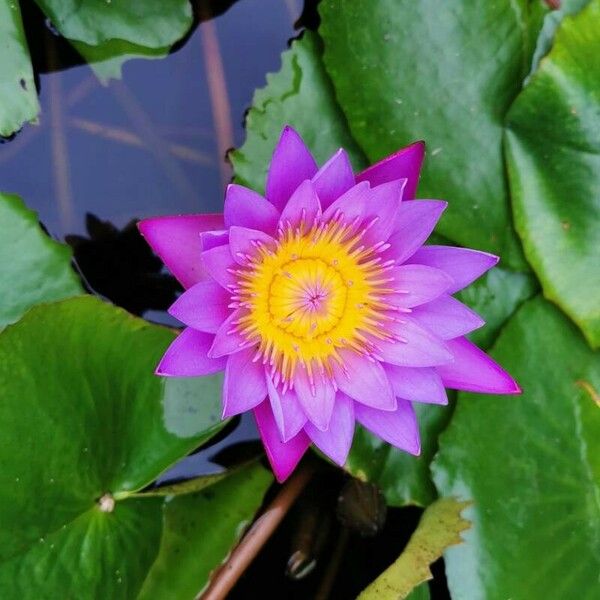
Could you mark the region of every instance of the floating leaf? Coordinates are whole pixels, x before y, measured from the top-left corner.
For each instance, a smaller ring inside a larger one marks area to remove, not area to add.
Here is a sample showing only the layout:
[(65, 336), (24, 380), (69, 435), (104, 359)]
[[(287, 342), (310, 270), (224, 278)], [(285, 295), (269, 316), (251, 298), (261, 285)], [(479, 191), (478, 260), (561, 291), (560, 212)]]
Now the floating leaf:
[(516, 227), (522, 239), (526, 255), (540, 279), (545, 296), (556, 303), (578, 324), (593, 347), (600, 346), (600, 226), (600, 96), (598, 92), (600, 71), (600, 0), (595, 0), (574, 17), (566, 17), (556, 35), (554, 46), (510, 111), (507, 122), (507, 153)]
[(16, 0), (0, 0), (0, 38), (1, 42), (0, 57), (0, 136), (7, 137), (21, 128), (24, 123), (35, 119), (39, 111), (39, 106), (28, 47), (23, 28), (20, 9)]
[(211, 572), (222, 563), (241, 536), (245, 528), (252, 520), (262, 501), (264, 495), (273, 478), (263, 467), (255, 463), (234, 471), (223, 480), (196, 494), (179, 496), (166, 503), (164, 509), (164, 532), (158, 556), (150, 571), (139, 596), (140, 600), (166, 598), (193, 600), (208, 583)]
[(427, 508), (405, 549), (397, 560), (359, 595), (359, 600), (400, 600), (405, 598), (420, 584), (432, 578), (429, 566), (440, 557), (447, 548), (462, 542), (461, 533), (470, 527), (470, 523), (461, 517), (461, 512), (468, 506), (468, 502), (460, 502), (452, 498), (440, 498)]
[(486, 598), (572, 598), (591, 600), (597, 597), (600, 561), (600, 408), (596, 402), (600, 383), (600, 355), (591, 351), (576, 328), (552, 305), (540, 298), (525, 302), (501, 334), (491, 355), (512, 373), (525, 391), (521, 397), (483, 397), (461, 394), (452, 422), (440, 439), (440, 451), (433, 465), (435, 483), (441, 495), (455, 495), (474, 502), (467, 514), (474, 526), (465, 536), (466, 543), (448, 551), (444, 559), (452, 598), (459, 600)]
[(70, 264), (71, 253), (68, 247), (51, 239), (42, 231), (35, 213), (29, 210), (17, 196), (0, 193), (0, 328), (18, 320), (26, 310), (37, 304), (61, 299), (82, 293), (82, 289)]
[(534, 41), (541, 24), (542, 12), (527, 0), (500, 0), (483, 4), (433, 0), (384, 0), (374, 3), (369, 0), (325, 0), (319, 5), (322, 21), (320, 31), (325, 43), (324, 61), (352, 133), (371, 161), (377, 160), (415, 140), (422, 139), (427, 142), (428, 152), (419, 189), (419, 197), (448, 199), (450, 205), (438, 228), (439, 232), (459, 244), (499, 253), (510, 267), (524, 268), (519, 243), (511, 225), (502, 153), (502, 129), (505, 113), (520, 89), (522, 80), (529, 68)]
[(0, 333), (0, 421), (3, 431), (0, 442), (0, 588), (20, 598), (134, 598), (157, 554), (162, 526), (162, 498), (138, 498), (129, 496), (147, 485), (169, 466), (220, 430), (220, 381), (217, 377), (166, 380), (153, 375), (154, 366), (174, 335), (168, 329), (151, 325), (92, 297), (84, 296), (33, 308), (19, 322)]
[(321, 61), (322, 45), (318, 35), (307, 30), (302, 38), (294, 41), (290, 49), (282, 54), (282, 66), (279, 72), (267, 75), (267, 86), (255, 92), (252, 107), (246, 117), (246, 139), (244, 145), (230, 154), (236, 178), (241, 183), (263, 193), (266, 173), (274, 146), (284, 125), (289, 124), (299, 132), (319, 163), (323, 162), (340, 147), (344, 147), (348, 152), (356, 170), (365, 166), (364, 157), (349, 133), (344, 117), (335, 100), (333, 89)]

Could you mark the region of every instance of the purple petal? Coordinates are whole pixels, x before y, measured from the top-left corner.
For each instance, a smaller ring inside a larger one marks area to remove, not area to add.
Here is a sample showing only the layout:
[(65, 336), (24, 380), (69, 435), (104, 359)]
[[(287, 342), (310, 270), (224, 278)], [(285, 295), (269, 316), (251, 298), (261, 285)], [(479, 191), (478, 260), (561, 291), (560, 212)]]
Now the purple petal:
[(198, 330), (211, 333), (215, 333), (223, 322), (227, 319), (231, 311), (228, 307), (231, 295), (214, 281), (206, 280), (196, 284), (184, 292), (168, 310), (171, 315), (186, 325)]
[(401, 308), (411, 308), (431, 301), (438, 297), (451, 288), (454, 282), (444, 271), (427, 266), (411, 264), (392, 268), (386, 276), (395, 278), (390, 285), (398, 292), (382, 296), (383, 300)]
[(416, 456), (420, 455), (420, 438), (416, 415), (412, 405), (408, 400), (398, 399), (398, 408), (392, 412), (385, 412), (357, 404), (354, 407), (356, 420), (373, 433), (385, 441), (398, 448)]
[(200, 256), (201, 249), (199, 236), (201, 232), (211, 230), (218, 230), (223, 228), (223, 215), (206, 215), (169, 216), (146, 219), (138, 223), (138, 227), (142, 235), (171, 272), (186, 289), (204, 278), (204, 272), (201, 265)]
[(304, 222), (304, 231), (310, 230), (317, 216), (321, 215), (321, 208), (319, 200), (314, 187), (310, 180), (304, 180), (294, 192), (282, 212), (279, 222), (280, 229), (289, 225), (294, 229)]
[(223, 390), (223, 419), (242, 413), (255, 407), (265, 399), (267, 395), (264, 367), (260, 362), (253, 362), (253, 357), (256, 352), (252, 349), (246, 349), (229, 356), (226, 367)]
[(299, 402), (309, 420), (319, 429), (324, 431), (328, 429), (330, 420), (334, 405), (335, 397), (335, 390), (332, 382), (325, 377), (318, 369), (313, 369), (311, 382), (306, 369), (303, 365), (299, 365), (294, 376), (294, 390), (297, 396)]
[(209, 358), (207, 354), (214, 338), (211, 334), (197, 331), (191, 328), (185, 328), (171, 344), (162, 358), (156, 370), (157, 375), (180, 377), (202, 376), (212, 374), (223, 370), (226, 365), (226, 358)]
[(230, 184), (227, 188), (224, 207), (224, 222), (226, 227), (239, 226), (263, 231), (269, 234), (274, 234), (279, 220), (279, 212), (272, 204), (259, 194), (245, 187), (235, 184)]
[(384, 325), (387, 330), (398, 337), (398, 341), (385, 341), (373, 338), (373, 342), (376, 346), (378, 353), (384, 361), (395, 365), (409, 367), (429, 367), (451, 362), (452, 355), (445, 342), (427, 330), (421, 327), (408, 317), (403, 317), (396, 322), (389, 322)]
[(204, 232), (200, 234), (201, 249), (203, 252), (211, 249), (216, 247), (228, 244), (229, 234), (227, 230), (219, 230), (217, 231), (210, 231)]
[(361, 220), (364, 218), (368, 199), (370, 192), (370, 187), (367, 181), (352, 187), (328, 207), (323, 213), (322, 220), (326, 222), (333, 218), (338, 212), (342, 214), (345, 222), (349, 223), (356, 219)]
[(336, 396), (334, 409), (331, 417), (329, 429), (326, 431), (321, 431), (311, 423), (307, 423), (305, 427), (306, 432), (317, 447), (334, 462), (343, 467), (346, 460), (352, 444), (355, 423), (354, 414), (354, 401), (343, 393), (338, 392)]
[(377, 360), (372, 360), (353, 351), (341, 349), (339, 353), (344, 365), (343, 371), (336, 362), (333, 367), (336, 382), (340, 390), (358, 402), (382, 410), (391, 411), (396, 409), (396, 400), (391, 385), (381, 364)]
[(232, 271), (236, 270), (238, 266), (233, 259), (230, 251), (229, 244), (212, 248), (206, 251), (202, 252), (201, 259), (202, 264), (205, 270), (216, 282), (229, 291), (231, 286), (237, 285), (237, 279), (235, 275)]
[(499, 258), (491, 254), (471, 249), (434, 245), (421, 247), (408, 261), (413, 264), (423, 264), (443, 270), (454, 279), (454, 285), (450, 288), (449, 293), (453, 293), (465, 287), (475, 280), (488, 270), (497, 264)]
[(241, 351), (248, 342), (247, 338), (240, 332), (237, 326), (239, 319), (247, 314), (246, 309), (237, 309), (224, 321), (217, 331), (213, 343), (208, 352), (208, 355), (213, 358), (224, 356)]
[(407, 178), (407, 184), (404, 193), (404, 200), (412, 200), (415, 196), (425, 151), (425, 144), (421, 140), (408, 146), (385, 158), (356, 176), (356, 181), (368, 181), (374, 186), (394, 180), (402, 178)]
[(371, 224), (361, 241), (366, 244), (373, 245), (378, 243), (387, 241), (391, 234), (394, 228), (397, 216), (398, 210), (402, 200), (403, 190), (406, 184), (406, 179), (400, 179), (379, 185), (371, 189), (366, 201), (365, 218), (365, 224)]
[(411, 316), (421, 325), (433, 332), (442, 339), (446, 340), (462, 336), (484, 325), (485, 321), (472, 310), (451, 296), (444, 295), (436, 299), (413, 309)]
[(312, 180), (323, 210), (330, 206), (335, 200), (355, 185), (355, 180), (351, 164), (348, 156), (345, 150), (339, 149), (319, 170)]
[(285, 126), (273, 154), (267, 176), (266, 187), (266, 198), (281, 212), (285, 205), (297, 187), (306, 179), (310, 179), (317, 173), (317, 166), (310, 152), (297, 132), (289, 126)]
[(272, 249), (276, 244), (275, 240), (269, 235), (260, 230), (248, 229), (244, 227), (232, 226), (229, 232), (229, 247), (230, 253), (234, 260), (241, 265), (246, 265), (251, 257), (257, 253), (258, 250), (262, 245)]
[(386, 364), (385, 369), (394, 391), (397, 397), (414, 402), (445, 405), (448, 403), (446, 392), (441, 378), (435, 368), (419, 368), (401, 367), (394, 365)]
[(492, 394), (520, 394), (521, 390), (513, 378), (494, 361), (475, 345), (464, 338), (458, 338), (447, 342), (448, 346), (454, 357), (454, 362), (436, 368), (442, 379), (445, 386), (453, 389)]
[(270, 406), (269, 402), (264, 402), (254, 409), (254, 414), (257, 426), (270, 463), (277, 479), (281, 483), (290, 475), (310, 445), (310, 440), (304, 431), (300, 431), (296, 436), (287, 442), (282, 442)]
[(387, 241), (391, 246), (384, 258), (393, 258), (398, 264), (402, 263), (412, 256), (422, 245), (430, 235), (447, 205), (446, 202), (435, 200), (417, 200), (410, 202), (402, 202), (399, 207), (393, 232)]
[(286, 442), (296, 436), (306, 423), (307, 418), (298, 400), (295, 392), (289, 389), (283, 394), (273, 383), (270, 376), (266, 375), (267, 388), (272, 411), (273, 415), (281, 436), (281, 441)]

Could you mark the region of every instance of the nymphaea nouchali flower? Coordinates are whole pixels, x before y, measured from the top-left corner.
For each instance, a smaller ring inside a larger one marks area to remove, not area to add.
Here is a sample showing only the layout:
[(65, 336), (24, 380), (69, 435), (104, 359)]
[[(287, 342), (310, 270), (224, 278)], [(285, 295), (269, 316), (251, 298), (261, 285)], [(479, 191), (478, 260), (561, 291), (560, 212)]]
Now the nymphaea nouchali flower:
[(487, 393), (511, 394), (520, 392), (512, 378), (464, 336), (484, 324), (481, 318), (452, 296), (496, 264), (498, 257), (474, 250), (424, 244), (447, 204), (438, 200), (413, 200), (425, 149), (421, 142), (410, 145), (355, 176), (346, 153), (340, 149), (320, 169), (296, 131), (286, 126), (275, 149), (268, 172), (265, 197), (234, 183), (227, 188), (223, 215), (168, 216), (141, 221), (139, 230), (186, 289), (169, 312), (187, 326), (171, 345), (156, 370), (166, 376), (201, 376), (224, 370), (223, 417), (252, 410), (273, 470), (281, 482), (291, 473), (311, 442), (338, 464), (346, 462), (356, 422), (394, 446), (417, 456), (421, 449), (413, 402), (447, 404), (445, 387)]

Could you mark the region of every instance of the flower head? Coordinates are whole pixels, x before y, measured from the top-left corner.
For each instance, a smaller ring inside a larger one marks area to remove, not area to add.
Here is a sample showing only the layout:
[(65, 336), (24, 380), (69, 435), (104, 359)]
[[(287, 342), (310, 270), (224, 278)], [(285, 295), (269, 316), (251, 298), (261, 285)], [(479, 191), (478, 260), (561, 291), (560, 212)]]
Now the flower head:
[(341, 149), (319, 169), (296, 131), (286, 126), (274, 152), (266, 183), (266, 198), (235, 183), (228, 187), (223, 215), (157, 217), (140, 222), (140, 231), (186, 289), (169, 312), (187, 326), (165, 353), (156, 373), (168, 376), (201, 376), (224, 370), (223, 417), (253, 410), (266, 452), (280, 482), (290, 474), (311, 442), (338, 464), (346, 462), (356, 421), (389, 443), (417, 456), (421, 450), (413, 402), (447, 404), (445, 387), (487, 393), (513, 394), (521, 391), (511, 377), (464, 336), (484, 324), (481, 318), (451, 296), (497, 263), (497, 257), (471, 249), (423, 245), (447, 204), (437, 200), (413, 200), (425, 149), (420, 142), (403, 149), (355, 176), (346, 153)]

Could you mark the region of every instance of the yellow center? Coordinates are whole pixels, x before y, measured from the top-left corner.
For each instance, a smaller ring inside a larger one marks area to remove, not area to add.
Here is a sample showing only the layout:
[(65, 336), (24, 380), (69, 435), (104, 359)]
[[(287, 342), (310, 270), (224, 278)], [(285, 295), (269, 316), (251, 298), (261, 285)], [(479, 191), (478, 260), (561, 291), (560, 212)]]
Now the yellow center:
[(346, 224), (337, 219), (325, 224), (315, 225), (306, 232), (303, 226), (282, 230), (274, 248), (259, 245), (247, 265), (237, 271), (238, 285), (234, 298), (238, 305), (247, 309), (247, 314), (238, 321), (237, 327), (250, 342), (257, 345), (257, 356), (270, 365), (274, 376), (285, 383), (291, 381), (298, 363), (304, 364), (310, 373), (316, 367), (331, 374), (332, 360), (341, 364), (338, 349), (347, 348), (363, 353), (372, 351), (372, 338), (389, 339), (383, 324), (391, 318), (384, 312), (393, 308), (385, 300), (385, 295), (393, 291), (387, 271), (394, 261), (383, 262), (378, 253), (386, 247), (382, 244), (372, 247), (360, 245), (364, 233), (357, 231), (356, 224)]

